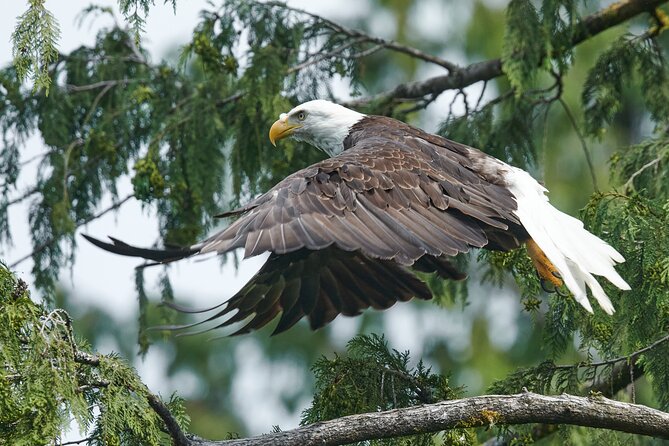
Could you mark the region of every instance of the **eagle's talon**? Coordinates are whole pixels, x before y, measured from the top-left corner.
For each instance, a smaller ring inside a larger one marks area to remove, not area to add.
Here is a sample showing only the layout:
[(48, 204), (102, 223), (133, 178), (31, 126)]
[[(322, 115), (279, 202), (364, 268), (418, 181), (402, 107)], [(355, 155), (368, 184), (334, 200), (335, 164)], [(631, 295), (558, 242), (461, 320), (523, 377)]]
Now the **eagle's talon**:
[(569, 297), (569, 293), (567, 291), (563, 291), (561, 287), (556, 287), (555, 290), (555, 292), (558, 296), (563, 297)]
[(551, 294), (557, 292), (557, 288), (549, 281), (545, 279), (540, 277), (540, 284), (543, 291), (549, 294)]

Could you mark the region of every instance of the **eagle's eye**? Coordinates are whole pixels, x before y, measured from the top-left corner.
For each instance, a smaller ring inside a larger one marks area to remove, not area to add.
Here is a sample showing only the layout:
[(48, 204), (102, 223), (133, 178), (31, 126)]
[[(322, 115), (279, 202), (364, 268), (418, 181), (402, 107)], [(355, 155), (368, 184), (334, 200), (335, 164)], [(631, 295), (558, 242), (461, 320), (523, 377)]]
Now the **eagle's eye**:
[(297, 117), (299, 121), (304, 121), (306, 117), (306, 113), (303, 111), (301, 111), (297, 113)]

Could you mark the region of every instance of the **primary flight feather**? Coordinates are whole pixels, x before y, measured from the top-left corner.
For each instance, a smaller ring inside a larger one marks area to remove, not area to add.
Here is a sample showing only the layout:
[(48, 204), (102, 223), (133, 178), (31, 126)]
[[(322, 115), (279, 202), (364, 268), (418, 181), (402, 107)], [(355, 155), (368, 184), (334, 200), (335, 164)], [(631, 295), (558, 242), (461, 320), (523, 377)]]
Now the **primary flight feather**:
[(314, 100), (298, 106), (283, 115), (271, 126), (269, 136), (272, 144), (288, 136), (306, 142), (326, 152), (331, 157), (292, 174), (242, 208), (222, 214), (240, 216), (233, 224), (198, 244), (184, 249), (157, 250), (137, 248), (115, 239), (108, 243), (86, 236), (89, 241), (111, 252), (166, 263), (196, 254), (223, 253), (243, 247), (245, 258), (269, 251), (271, 255), (257, 274), (232, 298), (216, 307), (214, 313), (202, 323), (228, 317), (213, 328), (246, 321), (235, 335), (260, 328), (281, 314), (274, 333), (285, 331), (306, 315), (313, 330), (322, 327), (340, 314), (352, 316), (369, 307), (384, 309), (412, 298), (431, 299), (431, 292), (413, 271), (434, 272), (446, 279), (462, 279), (466, 276), (451, 265), (450, 258), (473, 247), (507, 251), (525, 244), (541, 279), (558, 287), (564, 284), (586, 310), (593, 312), (586, 293), (586, 286), (603, 310), (611, 315), (615, 309), (594, 275), (603, 276), (623, 291), (630, 288), (613, 266), (625, 260), (615, 249), (583, 228), (582, 222), (557, 210), (547, 201), (546, 190), (526, 172), (477, 150), (387, 117), (368, 116), (324, 100)]

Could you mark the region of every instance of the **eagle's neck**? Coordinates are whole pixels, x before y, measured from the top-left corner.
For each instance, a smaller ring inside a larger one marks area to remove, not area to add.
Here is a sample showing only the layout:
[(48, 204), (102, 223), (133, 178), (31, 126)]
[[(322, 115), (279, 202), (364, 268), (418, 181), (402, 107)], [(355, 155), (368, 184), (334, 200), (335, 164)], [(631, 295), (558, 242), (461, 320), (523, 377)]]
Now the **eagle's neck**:
[(328, 114), (319, 118), (314, 124), (310, 125), (309, 131), (299, 134), (295, 132), (295, 138), (308, 143), (327, 153), (331, 157), (335, 156), (344, 151), (345, 147), (344, 142), (349, 135), (351, 128), (357, 123), (364, 119), (367, 115), (339, 106), (333, 111), (329, 110)]

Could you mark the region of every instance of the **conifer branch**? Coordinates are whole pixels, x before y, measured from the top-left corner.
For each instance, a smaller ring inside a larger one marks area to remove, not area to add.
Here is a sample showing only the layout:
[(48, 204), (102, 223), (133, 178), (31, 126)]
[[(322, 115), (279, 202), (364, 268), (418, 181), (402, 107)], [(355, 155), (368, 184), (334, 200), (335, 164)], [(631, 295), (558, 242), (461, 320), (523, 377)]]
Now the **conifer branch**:
[[(151, 392), (146, 386), (142, 384), (143, 389), (140, 389), (145, 396), (149, 405), (162, 420), (167, 430), (173, 441), (173, 446), (188, 446), (191, 444), (179, 425), (176, 419), (172, 414), (168, 407), (164, 404), (160, 398)], [(96, 354), (91, 354), (78, 349), (72, 338), (70, 338), (74, 354), (74, 361), (78, 363), (96, 367), (100, 365), (100, 356)], [(69, 327), (67, 328), (71, 328), (69, 321), (69, 316), (65, 316)], [(110, 383), (103, 383), (102, 384), (107, 385)]]
[(291, 430), (244, 439), (221, 441), (211, 441), (192, 438), (190, 444), (200, 446), (235, 446), (288, 445), (338, 445), (374, 439), (397, 437), (460, 428), (534, 423), (565, 424), (608, 429), (669, 439), (669, 414), (646, 406), (616, 401), (601, 397), (582, 397), (565, 394), (552, 396), (524, 392), (519, 394), (479, 396), (381, 412), (353, 415), (314, 424)]
[(167, 406), (163, 403), (161, 399), (146, 389), (146, 397), (150, 406), (163, 421), (173, 441), (173, 446), (188, 446), (191, 444), (185, 434), (181, 429), (177, 421), (172, 414)]
[[(436, 76), (422, 81), (417, 81), (399, 84), (391, 90), (368, 97), (343, 102), (343, 105), (354, 108), (363, 106), (373, 103), (388, 103), (400, 99), (422, 100), (427, 95), (437, 96), (447, 90), (459, 90), (479, 82), (491, 80), (504, 74), (501, 58), (471, 64), (465, 67), (454, 67), (448, 74)], [(584, 18), (575, 28), (571, 41), (571, 47), (574, 47), (588, 39), (645, 12), (651, 13), (661, 5), (667, 3), (667, 0), (622, 0)], [(562, 52), (568, 49), (563, 47)]]
[[(321, 23), (335, 32), (346, 36), (353, 39), (351, 45), (345, 44), (341, 47), (333, 51), (337, 52), (343, 50), (345, 46), (349, 46), (360, 43), (371, 43), (390, 50), (408, 55), (415, 58), (446, 68), (449, 72), (453, 72), (459, 69), (458, 65), (446, 60), (392, 40), (385, 39), (370, 35), (359, 30), (346, 27), (340, 24), (302, 9), (292, 7), (280, 2), (269, 1), (263, 4), (270, 6), (277, 7), (307, 16)], [(295, 67), (288, 72), (296, 71), (301, 68)], [(333, 55), (322, 57), (324, 58), (331, 57)], [(323, 59), (318, 59), (315, 63)]]

